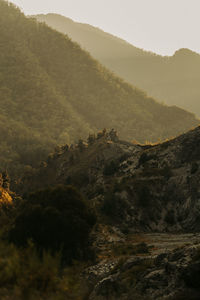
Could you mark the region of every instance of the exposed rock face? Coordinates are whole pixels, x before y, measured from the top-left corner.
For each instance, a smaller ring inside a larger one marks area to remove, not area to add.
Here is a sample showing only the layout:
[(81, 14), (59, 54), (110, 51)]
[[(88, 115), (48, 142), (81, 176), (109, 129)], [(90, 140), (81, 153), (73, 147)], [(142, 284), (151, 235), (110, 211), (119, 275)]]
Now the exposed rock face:
[[(145, 299), (159, 300), (164, 299), (172, 300), (179, 299), (195, 300), (200, 299), (200, 288), (199, 284), (200, 280), (200, 244), (197, 245), (178, 248), (170, 252), (163, 253), (155, 257), (149, 256), (136, 256), (129, 257), (122, 262), (111, 266), (110, 271), (104, 267), (104, 273), (101, 271), (98, 276), (95, 277), (96, 281), (93, 279), (94, 286), (89, 298), (91, 300), (103, 300), (110, 299), (114, 300)], [(90, 278), (100, 267), (98, 264), (97, 266), (89, 269)], [(102, 264), (101, 265), (101, 269), (103, 269)]]
[[(110, 134), (99, 134), (97, 138), (90, 137), (90, 142), (83, 149), (76, 145), (72, 147), (63, 147), (56, 150), (41, 167), (36, 175), (30, 177), (26, 176), (23, 183), (28, 191), (55, 184), (72, 184), (77, 186), (87, 198), (90, 204), (97, 211), (98, 224), (93, 233), (94, 246), (97, 253), (97, 264), (84, 271), (83, 277), (89, 285), (89, 300), (163, 300), (200, 300), (200, 235), (195, 233), (200, 231), (200, 126), (183, 135), (162, 144), (152, 145), (143, 145), (133, 144), (110, 137)], [(141, 236), (145, 235), (146, 239), (139, 242), (139, 246), (136, 245), (137, 235)], [(176, 235), (171, 234), (176, 231)]]
[(27, 189), (33, 189), (59, 183), (77, 185), (90, 201), (92, 205), (96, 210), (101, 220), (102, 215), (105, 223), (105, 217), (112, 222), (122, 230), (127, 229), (135, 231), (200, 231), (200, 189), (199, 185), (200, 177), (200, 127), (197, 128), (175, 139), (166, 142), (162, 144), (142, 146), (121, 141), (116, 138), (111, 139), (108, 134), (96, 140), (82, 151), (76, 147), (54, 153), (48, 160), (47, 164), (39, 170), (35, 178), (25, 178), (25, 185)]

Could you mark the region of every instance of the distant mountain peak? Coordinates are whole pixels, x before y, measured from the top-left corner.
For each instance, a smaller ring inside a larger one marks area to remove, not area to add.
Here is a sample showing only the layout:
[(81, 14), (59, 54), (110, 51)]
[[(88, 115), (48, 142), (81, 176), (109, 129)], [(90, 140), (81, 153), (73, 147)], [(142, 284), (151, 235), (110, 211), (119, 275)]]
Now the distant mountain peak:
[(198, 53), (187, 48), (181, 48), (177, 50), (174, 54), (174, 56), (177, 56), (175, 57), (180, 56), (187, 56), (191, 55), (189, 56), (194, 55), (199, 55)]
[[(193, 115), (183, 110), (165, 106), (148, 97), (144, 92), (131, 86), (103, 67), (78, 45), (65, 35), (53, 30), (49, 27), (23, 15), (18, 9), (4, 1), (0, 1), (0, 9), (1, 13), (0, 26), (1, 53), (0, 57), (1, 75), (0, 104), (1, 149), (0, 154), (1, 168), (7, 169), (11, 175), (16, 171), (28, 168), (30, 172), (46, 157), (47, 153), (51, 152), (55, 145), (77, 141), (81, 136), (85, 136), (90, 132), (96, 132), (101, 128), (116, 128), (123, 139), (130, 140), (134, 139), (144, 143), (147, 139), (153, 142), (159, 139), (165, 139), (181, 133), (200, 123)], [(106, 49), (99, 34), (94, 42), (92, 31), (90, 45), (95, 47), (100, 52)], [(122, 54), (120, 44), (116, 42), (115, 46), (111, 47), (110, 57), (113, 58), (113, 48), (118, 50), (117, 56)], [(108, 48), (113, 44), (113, 40), (105, 38)], [(81, 39), (83, 35), (77, 30), (77, 34)], [(132, 48), (125, 51), (132, 54)], [(65, 27), (70, 28), (70, 24)]]
[[(69, 21), (71, 23), (76, 23), (74, 20), (68, 17), (55, 13), (49, 13), (45, 14), (38, 14), (37, 17), (39, 18), (43, 18), (47, 17), (52, 18), (56, 18), (65, 20), (65, 22)], [(35, 18), (35, 15), (31, 15), (28, 17)]]
[(200, 54), (186, 48), (182, 48), (178, 50), (171, 56), (162, 56), (138, 48), (116, 37), (90, 25), (74, 22), (63, 16), (49, 14), (45, 15), (34, 16), (39, 22), (44, 22), (53, 28), (69, 36), (74, 41), (81, 45), (82, 48), (86, 50), (96, 59), (116, 74), (130, 83), (140, 88), (145, 91), (154, 98), (159, 100), (168, 105), (174, 105), (181, 107), (194, 113), (200, 117), (200, 89), (199, 85), (200, 77)]

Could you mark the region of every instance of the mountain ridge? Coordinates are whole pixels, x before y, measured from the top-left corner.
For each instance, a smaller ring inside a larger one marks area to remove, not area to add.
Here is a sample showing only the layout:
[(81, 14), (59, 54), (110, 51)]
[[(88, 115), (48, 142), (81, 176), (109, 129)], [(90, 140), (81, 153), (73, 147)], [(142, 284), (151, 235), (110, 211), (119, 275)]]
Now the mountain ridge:
[(7, 169), (15, 176), (24, 169), (34, 169), (54, 148), (58, 144), (70, 143), (76, 141), (81, 137), (86, 137), (89, 132), (95, 132), (104, 127), (118, 129), (122, 138), (130, 140), (135, 139), (141, 142), (146, 140), (155, 141), (159, 138), (164, 139), (181, 133), (196, 125), (200, 122), (190, 113), (176, 107), (168, 107), (156, 102), (153, 98), (149, 97), (142, 91), (133, 87), (129, 84), (114, 75), (90, 56), (88, 52), (83, 51), (79, 45), (66, 36), (35, 20), (25, 17), (15, 6), (4, 1), (0, 0), (1, 17), (0, 22), (1, 49), (0, 58), (1, 87), (0, 92), (0, 121), (1, 129), (0, 160), (2, 169)]
[(58, 184), (72, 184), (79, 188), (98, 213), (99, 217), (102, 222), (110, 223), (122, 230), (127, 227), (132, 231), (147, 232), (198, 232), (200, 228), (199, 221), (200, 216), (199, 203), (199, 192), (198, 183), (200, 176), (200, 126), (190, 131), (173, 139), (160, 144), (148, 145), (133, 144), (118, 139), (115, 131), (107, 132), (103, 131), (99, 136), (88, 139), (89, 145), (80, 142), (77, 146), (60, 148), (46, 161), (38, 172), (36, 176), (26, 175), (22, 185), (28, 190), (34, 190)]
[(44, 21), (46, 17), (54, 18), (55, 16), (59, 22), (59, 19), (70, 23), (78, 27), (81, 26), (85, 27), (85, 30), (89, 30), (98, 32), (100, 35), (104, 35), (110, 37), (110, 38), (129, 46), (133, 49), (134, 48), (137, 50), (139, 55), (145, 54), (154, 56), (163, 57), (172, 57), (177, 53), (180, 51), (185, 50), (191, 53), (200, 55), (197, 51), (192, 50), (189, 48), (180, 48), (176, 49), (172, 55), (165, 55), (159, 54), (153, 51), (144, 49), (144, 48), (138, 46), (134, 46), (133, 44), (118, 36), (111, 33), (107, 32), (99, 27), (87, 23), (76, 21), (71, 18), (61, 14), (55, 13), (45, 13), (47, 14), (28, 15), (29, 18), (35, 18), (42, 21), (43, 19)]
[(194, 113), (198, 116), (200, 115), (200, 107), (199, 103), (200, 91), (199, 85), (200, 77), (200, 54), (191, 50), (181, 49), (177, 50), (172, 56), (164, 56), (158, 55), (148, 52), (126, 43), (122, 43), (120, 38), (112, 40), (112, 35), (105, 33), (99, 29), (93, 32), (90, 25), (82, 24), (76, 22), (69, 24), (65, 17), (57, 15), (52, 14), (48, 15), (44, 15), (34, 16), (38, 20), (44, 22), (57, 30), (69, 35), (73, 40), (77, 42), (103, 64), (119, 76), (132, 84), (144, 90), (150, 95), (169, 105), (176, 105)]

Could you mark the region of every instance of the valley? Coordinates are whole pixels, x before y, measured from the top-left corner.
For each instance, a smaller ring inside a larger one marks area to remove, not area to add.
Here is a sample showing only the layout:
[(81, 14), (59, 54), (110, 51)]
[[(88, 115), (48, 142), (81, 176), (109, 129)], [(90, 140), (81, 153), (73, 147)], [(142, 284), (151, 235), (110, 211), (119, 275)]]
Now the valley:
[(0, 0), (0, 227), (0, 300), (200, 300), (200, 173), (199, 78), (200, 55), (188, 49), (180, 49), (172, 57), (162, 57), (135, 47), (122, 40), (89, 25), (78, 23), (56, 14), (26, 16), (18, 7), (8, 1)]

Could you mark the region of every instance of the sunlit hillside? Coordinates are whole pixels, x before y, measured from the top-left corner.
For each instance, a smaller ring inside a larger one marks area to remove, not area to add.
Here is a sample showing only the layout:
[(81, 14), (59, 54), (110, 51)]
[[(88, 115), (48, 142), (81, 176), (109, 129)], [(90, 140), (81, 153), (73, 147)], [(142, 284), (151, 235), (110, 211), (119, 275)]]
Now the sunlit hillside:
[(176, 105), (194, 113), (200, 117), (200, 105), (199, 101), (200, 97), (200, 55), (188, 49), (180, 49), (171, 57), (164, 57), (135, 47), (116, 37), (90, 25), (74, 22), (70, 19), (56, 14), (48, 14), (46, 15), (39, 15), (35, 17), (40, 21), (45, 22), (50, 26), (61, 32), (68, 34), (72, 39), (77, 42), (103, 64), (118, 75), (134, 85), (145, 90), (150, 95), (160, 100), (169, 105)]
[(17, 174), (22, 168), (30, 168), (40, 163), (57, 144), (71, 143), (78, 140), (79, 136), (86, 137), (90, 131), (95, 131), (104, 127), (117, 129), (122, 138), (130, 140), (135, 139), (139, 141), (163, 139), (176, 135), (198, 124), (193, 115), (175, 107), (166, 107), (156, 102), (142, 91), (134, 88), (117, 77), (103, 67), (68, 37), (23, 15), (20, 10), (2, 0), (0, 4), (1, 17), (0, 22), (0, 38), (1, 42), (0, 63), (1, 86), (0, 91), (0, 121), (1, 131), (0, 156), (1, 168), (6, 168)]

